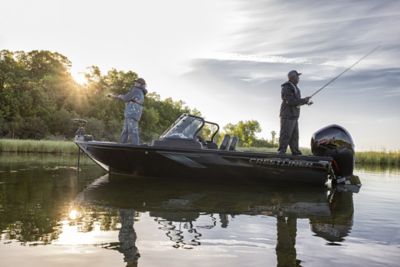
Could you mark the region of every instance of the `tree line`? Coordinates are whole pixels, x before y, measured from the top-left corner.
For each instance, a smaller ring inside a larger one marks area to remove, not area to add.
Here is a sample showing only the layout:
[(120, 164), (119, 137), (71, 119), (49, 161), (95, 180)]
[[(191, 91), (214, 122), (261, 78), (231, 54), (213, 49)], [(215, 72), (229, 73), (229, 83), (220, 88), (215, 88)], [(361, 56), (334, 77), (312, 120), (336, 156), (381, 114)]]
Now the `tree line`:
[[(98, 66), (89, 67), (85, 75), (86, 83), (82, 85), (75, 81), (70, 72), (71, 63), (69, 59), (60, 53), (42, 50), (35, 50), (31, 52), (0, 50), (0, 137), (5, 138), (28, 139), (72, 139), (77, 126), (72, 119), (81, 118), (87, 120), (86, 128), (88, 133), (93, 133), (96, 139), (118, 141), (122, 125), (124, 104), (118, 101), (112, 101), (107, 97), (107, 93), (120, 94), (126, 93), (138, 77), (137, 73), (130, 71), (123, 71), (112, 69), (106, 73), (102, 73)], [(201, 116), (200, 111), (188, 107), (181, 101), (177, 101), (170, 98), (162, 99), (155, 93), (149, 93), (145, 99), (143, 114), (140, 123), (142, 141), (147, 142), (156, 138), (184, 112)], [(238, 137), (242, 146), (262, 146), (271, 147), (276, 145), (275, 132), (271, 133), (271, 140), (261, 139), (256, 138), (256, 133), (261, 132), (261, 128), (258, 122), (254, 120), (225, 125), (224, 132)]]

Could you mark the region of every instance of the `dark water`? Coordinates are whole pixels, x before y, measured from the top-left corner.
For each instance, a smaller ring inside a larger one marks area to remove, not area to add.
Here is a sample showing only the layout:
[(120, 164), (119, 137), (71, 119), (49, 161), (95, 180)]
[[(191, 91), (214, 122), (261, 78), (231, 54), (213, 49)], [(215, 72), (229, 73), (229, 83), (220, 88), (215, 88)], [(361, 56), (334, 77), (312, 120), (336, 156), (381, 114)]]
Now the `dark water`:
[(363, 185), (358, 193), (352, 193), (349, 188), (327, 190), (322, 188), (290, 188), (243, 184), (187, 182), (155, 179), (147, 180), (105, 175), (98, 167), (83, 161), (82, 171), (77, 175), (74, 158), (15, 156), (0, 153), (0, 266), (233, 266), (399, 266), (400, 258), (400, 172), (396, 170), (357, 169)]

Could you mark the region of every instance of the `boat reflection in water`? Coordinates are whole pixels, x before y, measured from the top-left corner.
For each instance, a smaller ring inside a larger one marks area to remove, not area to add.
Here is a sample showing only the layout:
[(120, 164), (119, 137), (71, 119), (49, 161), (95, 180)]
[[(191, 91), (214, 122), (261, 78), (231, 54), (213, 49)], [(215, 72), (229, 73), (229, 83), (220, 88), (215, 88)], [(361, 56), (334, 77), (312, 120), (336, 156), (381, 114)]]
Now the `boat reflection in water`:
[[(175, 181), (158, 179), (134, 179), (127, 177), (108, 174), (97, 179), (77, 196), (74, 206), (87, 207), (100, 206), (119, 211), (121, 226), (118, 237), (119, 242), (106, 244), (102, 247), (117, 250), (124, 254), (124, 259), (128, 266), (135, 266), (139, 258), (139, 252), (136, 246), (136, 234), (134, 228), (134, 215), (138, 212), (147, 212), (158, 223), (159, 227), (171, 241), (172, 247), (192, 249), (202, 244), (202, 235), (207, 231), (217, 226), (229, 229), (230, 219), (240, 215), (260, 215), (276, 217), (277, 240), (276, 244), (277, 266), (299, 266), (301, 260), (297, 259), (295, 246), (296, 242), (297, 219), (309, 219), (311, 229), (316, 235), (325, 239), (332, 245), (339, 245), (349, 233), (353, 224), (353, 204), (351, 188), (343, 186), (332, 189), (298, 187), (294, 188), (274, 187), (267, 187), (254, 184), (232, 185), (221, 183), (206, 184), (183, 181)], [(204, 222), (205, 218), (209, 218), (208, 222)]]

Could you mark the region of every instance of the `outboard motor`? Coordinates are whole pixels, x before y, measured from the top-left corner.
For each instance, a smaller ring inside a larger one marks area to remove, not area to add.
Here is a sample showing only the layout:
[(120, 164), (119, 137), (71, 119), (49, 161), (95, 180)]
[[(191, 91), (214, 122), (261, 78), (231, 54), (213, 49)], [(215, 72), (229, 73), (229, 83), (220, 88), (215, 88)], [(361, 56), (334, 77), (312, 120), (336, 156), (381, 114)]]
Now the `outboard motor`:
[(354, 144), (352, 138), (348, 132), (342, 127), (338, 125), (331, 125), (317, 131), (312, 137), (311, 142), (311, 148), (313, 155), (318, 156), (329, 156), (333, 158), (333, 162), (332, 166), (336, 178), (342, 177), (343, 178), (352, 176), (355, 163), (355, 157)]

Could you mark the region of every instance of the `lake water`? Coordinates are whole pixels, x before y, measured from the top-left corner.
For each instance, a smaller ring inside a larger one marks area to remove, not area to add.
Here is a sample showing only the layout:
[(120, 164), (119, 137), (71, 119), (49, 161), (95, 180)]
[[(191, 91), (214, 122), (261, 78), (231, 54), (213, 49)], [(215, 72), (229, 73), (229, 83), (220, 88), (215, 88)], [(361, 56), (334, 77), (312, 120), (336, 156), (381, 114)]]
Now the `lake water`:
[(396, 170), (379, 170), (357, 169), (356, 173), (363, 184), (358, 193), (353, 193), (357, 188), (346, 187), (338, 189), (273, 187), (268, 185), (232, 184), (226, 182), (204, 183), (153, 179), (147, 180), (107, 175), (98, 167), (83, 161), (82, 169), (78, 176), (75, 166), (75, 158), (17, 156), (0, 153), (0, 266), (163, 266), (400, 266), (400, 172)]

